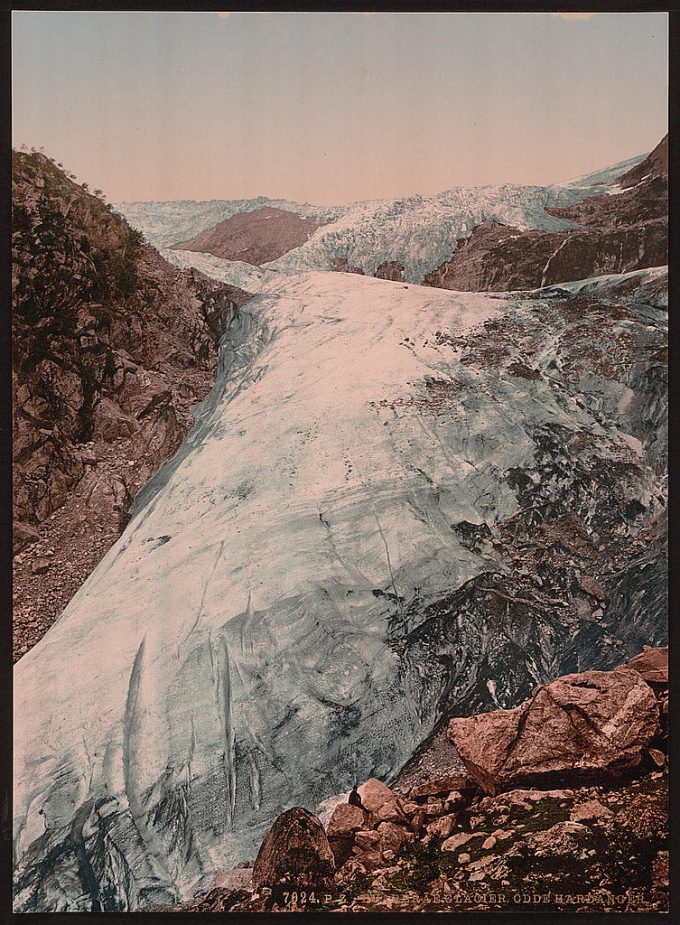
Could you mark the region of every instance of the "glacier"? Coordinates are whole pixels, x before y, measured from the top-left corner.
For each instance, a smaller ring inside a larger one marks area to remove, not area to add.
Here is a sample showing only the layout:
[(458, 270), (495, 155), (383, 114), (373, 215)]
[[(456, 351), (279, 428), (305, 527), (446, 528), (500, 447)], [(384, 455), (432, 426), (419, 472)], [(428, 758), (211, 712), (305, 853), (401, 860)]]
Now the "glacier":
[(214, 279), (242, 289), (250, 293), (255, 293), (260, 291), (267, 280), (274, 278), (278, 272), (274, 270), (264, 269), (252, 264), (220, 258), (208, 253), (178, 250), (167, 248), (161, 248), (159, 252), (171, 264), (181, 269), (195, 269)]
[[(666, 317), (660, 295), (664, 269), (607, 279), (587, 305), (578, 290), (503, 294), (461, 293), (315, 269), (267, 276), (257, 294), (229, 317), (213, 391), (196, 410), (196, 425), (177, 454), (138, 495), (128, 527), (47, 634), (15, 667), (14, 806), (15, 910), (20, 911), (114, 911), (171, 905), (209, 882), (215, 871), (252, 857), (274, 817), (294, 804), (311, 807), (373, 775), (388, 780), (447, 713), (475, 712), (493, 703), (512, 707), (540, 682), (572, 669), (609, 666), (644, 642), (664, 642), (663, 563), (655, 556), (665, 509), (664, 384), (653, 358), (664, 344)], [(625, 549), (604, 581), (610, 602), (605, 612), (578, 589), (579, 575), (602, 569), (608, 537), (619, 537)]]
[(482, 221), (493, 220), (519, 228), (558, 231), (574, 226), (571, 222), (549, 215), (544, 208), (567, 206), (589, 196), (616, 190), (616, 178), (645, 158), (644, 154), (599, 171), (561, 184), (549, 186), (504, 185), (472, 187), (456, 187), (432, 196), (415, 195), (399, 199), (362, 201), (345, 205), (323, 207), (264, 197), (246, 200), (233, 200), (117, 203), (115, 208), (175, 265), (216, 272), (223, 281), (246, 288), (246, 278), (254, 283), (249, 291), (258, 291), (260, 277), (256, 266), (248, 273), (247, 266), (237, 261), (223, 261), (210, 255), (170, 250), (171, 245), (188, 239), (237, 213), (269, 206), (288, 210), (316, 220), (321, 225), (304, 245), (265, 265), (262, 269), (288, 273), (311, 269), (332, 270), (335, 258), (346, 258), (351, 266), (361, 267), (368, 275), (373, 275), (380, 263), (399, 260), (404, 266), (405, 281), (420, 283), (429, 272), (450, 258), (459, 240), (468, 237)]
[(497, 186), (452, 189), (432, 197), (414, 196), (398, 200), (381, 200), (358, 203), (348, 207), (344, 214), (318, 228), (306, 243), (263, 267), (284, 271), (319, 268), (330, 270), (336, 257), (346, 258), (349, 265), (361, 267), (367, 275), (373, 275), (382, 262), (397, 261), (404, 265), (404, 280), (420, 284), (429, 272), (451, 257), (459, 240), (468, 237), (483, 221), (492, 220), (524, 230), (534, 228), (557, 231), (572, 227), (574, 223), (550, 215), (544, 207), (566, 205), (592, 194), (592, 188), (573, 188), (503, 185)]

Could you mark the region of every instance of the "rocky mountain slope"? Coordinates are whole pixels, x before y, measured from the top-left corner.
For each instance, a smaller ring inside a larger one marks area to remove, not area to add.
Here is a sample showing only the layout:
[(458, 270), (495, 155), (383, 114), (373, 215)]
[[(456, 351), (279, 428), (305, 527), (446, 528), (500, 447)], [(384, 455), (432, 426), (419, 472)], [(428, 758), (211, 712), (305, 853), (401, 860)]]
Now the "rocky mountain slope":
[(562, 231), (524, 230), (510, 222), (486, 221), (478, 225), (467, 240), (459, 242), (452, 257), (425, 277), (425, 284), (457, 290), (512, 290), (535, 287), (608, 273), (620, 273), (666, 263), (668, 250), (668, 142), (667, 135), (646, 159), (621, 176), (610, 190), (561, 208), (546, 207), (549, 214), (574, 224)]
[[(393, 200), (376, 200), (325, 208), (267, 199), (236, 201), (157, 203), (121, 203), (118, 207), (134, 227), (139, 229), (153, 245), (167, 247), (211, 229), (216, 223), (236, 214), (271, 207), (285, 210), (316, 222), (319, 226), (310, 239), (265, 265), (268, 270), (287, 273), (311, 269), (332, 270), (340, 260), (367, 275), (381, 275), (380, 267), (401, 264), (405, 281), (421, 283), (425, 276), (449, 258), (459, 242), (466, 239), (477, 226), (489, 220), (524, 230), (532, 228), (556, 233), (572, 226), (571, 220), (550, 213), (550, 208), (568, 206), (594, 194), (608, 191), (617, 177), (644, 159), (638, 156), (609, 169), (563, 184), (546, 187), (508, 185), (452, 189), (433, 196), (414, 196)], [(226, 263), (222, 267), (223, 278), (242, 286), (243, 265)], [(174, 263), (176, 251), (165, 255)]]
[(660, 179), (668, 181), (669, 157), (668, 135), (666, 135), (648, 157), (633, 166), (618, 178), (617, 185), (624, 189), (628, 189), (648, 180)]
[(174, 452), (193, 421), (191, 406), (210, 390), (221, 331), (246, 294), (193, 272), (179, 272), (164, 261), (120, 216), (41, 153), (13, 153), (13, 231), (12, 242), (13, 340), (15, 577), (14, 582), (15, 658), (37, 641), (123, 529), (132, 496)]
[(454, 765), (414, 786), (399, 778), (389, 786), (374, 778), (364, 782), (353, 795), (343, 794), (321, 818), (302, 807), (291, 808), (278, 817), (259, 848), (256, 860), (243, 862), (236, 869), (218, 872), (208, 889), (180, 909), (199, 912), (336, 911), (568, 911), (615, 912), (668, 911), (668, 651), (650, 648), (613, 671), (572, 674), (540, 687), (516, 710), (487, 712), (468, 718), (451, 718), (447, 733), (465, 761), (461, 768)]
[(18, 911), (115, 910), (173, 904), (255, 851), (276, 817), (293, 805), (314, 805), (368, 777), (391, 779), (448, 717), (517, 706), (538, 686), (566, 673), (613, 668), (645, 645), (666, 642), (666, 274), (658, 269), (511, 295), (451, 292), (345, 273), (305, 273), (271, 279), (241, 310), (228, 314), (216, 382), (180, 452), (139, 493), (123, 536), (98, 566), (47, 636), (17, 664), (15, 686), (16, 729), (15, 750), (15, 901)]
[(313, 218), (304, 218), (290, 211), (269, 207), (237, 214), (188, 240), (174, 245), (173, 249), (204, 252), (220, 258), (258, 265), (274, 260), (305, 243), (318, 226)]

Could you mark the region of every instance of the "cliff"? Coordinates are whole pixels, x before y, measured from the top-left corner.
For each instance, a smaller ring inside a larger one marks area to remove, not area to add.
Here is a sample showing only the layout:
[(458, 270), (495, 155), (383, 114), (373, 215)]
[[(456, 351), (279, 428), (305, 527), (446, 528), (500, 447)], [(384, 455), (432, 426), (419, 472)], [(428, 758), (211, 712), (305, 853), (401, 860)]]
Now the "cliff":
[(13, 153), (12, 295), (13, 299), (14, 580), (15, 658), (36, 643), (124, 527), (132, 498), (153, 473), (175, 452), (193, 422), (191, 407), (210, 390), (222, 328), (248, 294), (193, 272), (179, 272), (162, 259), (125, 220), (42, 153)]

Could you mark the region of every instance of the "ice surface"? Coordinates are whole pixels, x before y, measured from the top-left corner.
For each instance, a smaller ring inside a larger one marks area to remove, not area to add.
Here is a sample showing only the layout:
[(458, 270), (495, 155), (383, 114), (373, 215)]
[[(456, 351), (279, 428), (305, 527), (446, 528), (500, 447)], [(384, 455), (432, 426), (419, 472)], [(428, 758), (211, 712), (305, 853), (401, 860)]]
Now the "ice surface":
[[(435, 375), (444, 362), (436, 346), (409, 347), (406, 336), (421, 340), (439, 327), (461, 331), (499, 311), (498, 300), (333, 273), (309, 273), (273, 282), (246, 306), (225, 339), (219, 379), (180, 455), (149, 484), (127, 529), (45, 637), (17, 666), (15, 692), (15, 851), (26, 878), (16, 900), (20, 907), (40, 882), (47, 908), (91, 908), (78, 877), (57, 891), (43, 867), (46, 851), (70, 841), (75, 816), (90, 835), (87, 850), (107, 868), (95, 878), (116, 884), (114, 901), (135, 907), (146, 900), (169, 901), (207, 875), (251, 855), (276, 814), (301, 801), (311, 806), (371, 774), (386, 775), (408, 756), (429, 722), (406, 698), (402, 660), (386, 643), (387, 620), (394, 609), (389, 597), (415, 582), (437, 591), (476, 572), (474, 558), (451, 538), (446, 516), (474, 517), (475, 472), (458, 470), (438, 436), (418, 420), (379, 404), (418, 395), (425, 375)], [(423, 466), (451, 487), (436, 507)], [(64, 868), (78, 866), (63, 846)]]
[(668, 265), (645, 268), (621, 274), (605, 274), (584, 279), (557, 283), (543, 288), (542, 292), (546, 294), (555, 293), (568, 293), (572, 295), (586, 293), (593, 294), (612, 287), (618, 287), (630, 282), (636, 282), (641, 285), (663, 279), (668, 274)]
[(560, 185), (567, 187), (573, 187), (577, 188), (592, 187), (591, 194), (606, 192), (615, 187), (616, 181), (627, 172), (640, 163), (648, 156), (649, 152), (647, 152), (583, 176), (570, 180)]
[(174, 265), (183, 269), (194, 268), (213, 278), (252, 293), (259, 292), (266, 280), (273, 278), (277, 272), (272, 270), (263, 270), (256, 266), (240, 261), (227, 260), (205, 253), (161, 248), (160, 252), (164, 258)]
[(306, 243), (265, 266), (280, 270), (319, 268), (331, 270), (335, 257), (346, 258), (350, 266), (358, 266), (371, 276), (384, 261), (398, 261), (405, 266), (405, 280), (412, 282), (422, 282), (427, 273), (451, 257), (460, 239), (469, 236), (477, 225), (486, 220), (492, 220), (524, 230), (534, 228), (557, 231), (573, 227), (573, 223), (550, 215), (545, 210), (545, 206), (563, 206), (592, 194), (592, 189), (503, 185), (497, 186), (453, 189), (431, 197), (416, 196), (398, 200), (371, 201), (350, 206), (344, 214), (317, 229)]

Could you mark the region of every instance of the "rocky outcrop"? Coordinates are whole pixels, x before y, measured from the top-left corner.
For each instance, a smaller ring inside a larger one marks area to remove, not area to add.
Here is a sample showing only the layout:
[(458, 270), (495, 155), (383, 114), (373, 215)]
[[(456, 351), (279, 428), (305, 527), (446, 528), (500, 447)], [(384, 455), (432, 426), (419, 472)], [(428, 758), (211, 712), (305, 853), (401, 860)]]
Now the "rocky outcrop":
[(255, 889), (282, 887), (289, 885), (296, 889), (302, 888), (311, 890), (327, 888), (332, 885), (335, 864), (332, 851), (322, 825), (316, 816), (301, 807), (295, 807), (279, 816), (263, 841), (254, 866), (252, 880)]
[(467, 718), (454, 718), (449, 723), (448, 734), (470, 775), (489, 793), (527, 784), (544, 784), (553, 780), (570, 783), (575, 780), (603, 775), (616, 775), (639, 766), (649, 745), (659, 730), (659, 712), (654, 693), (637, 672), (629, 668), (621, 668), (610, 672), (588, 672), (566, 676), (536, 690), (530, 700), (513, 710), (495, 711)]
[(394, 281), (403, 281), (405, 267), (403, 264), (396, 261), (387, 261), (380, 264), (373, 275), (377, 278)]
[(76, 183), (43, 154), (13, 154), (13, 230), (12, 245), (13, 327), (15, 615), (15, 658), (37, 641), (124, 527), (132, 498), (148, 478), (175, 452), (193, 422), (191, 407), (211, 389), (220, 336), (248, 294), (192, 272), (177, 272), (99, 198)]
[(347, 258), (339, 257), (334, 257), (332, 263), (332, 270), (338, 272), (343, 272), (354, 273), (360, 275), (365, 275), (364, 270), (356, 266), (350, 266)]
[(451, 258), (429, 273), (423, 281), (427, 285), (460, 290), (508, 290), (531, 289), (565, 281), (667, 264), (668, 250), (668, 141), (666, 137), (644, 161), (622, 176), (612, 195), (600, 194), (565, 207), (545, 207), (549, 215), (575, 223), (567, 231), (523, 230), (493, 220), (480, 223), (468, 238), (461, 240)]
[[(405, 268), (403, 264), (396, 261), (391, 260), (380, 263), (376, 269), (373, 277), (393, 281), (403, 281)], [(355, 273), (361, 275), (365, 275), (365, 271), (361, 267), (355, 266), (350, 266), (347, 258), (341, 257), (334, 257), (332, 263), (332, 270), (339, 272)]]
[[(372, 778), (363, 785), (364, 800), (373, 806), (371, 813), (340, 803), (326, 827), (330, 841), (342, 834), (343, 853), (335, 852), (337, 869), (322, 893), (305, 892), (306, 870), (297, 882), (286, 881), (285, 888), (261, 878), (253, 889), (230, 892), (214, 890), (206, 899), (182, 908), (193, 911), (451, 911), (456, 910), (537, 911), (668, 911), (668, 835), (667, 774), (637, 752), (654, 732), (655, 694), (634, 668), (622, 666), (610, 672), (585, 672), (555, 680), (515, 711), (506, 711), (508, 723), (524, 708), (521, 723), (513, 725), (513, 736), (523, 746), (531, 767), (552, 765), (558, 752), (562, 760), (571, 748), (570, 760), (563, 761), (554, 786), (549, 787), (545, 777), (532, 787), (517, 787), (518, 777), (506, 777), (507, 790), (489, 795), (476, 779), (487, 752), (501, 748), (490, 732), (495, 729), (501, 742), (507, 739), (498, 712), (450, 722), (457, 742), (476, 751), (471, 776), (438, 781), (398, 791)], [(659, 685), (658, 666), (664, 659), (663, 649), (648, 649), (636, 658), (652, 669)], [(624, 762), (607, 763), (608, 777), (598, 775), (612, 749), (629, 752), (635, 771)], [(397, 800), (402, 804), (402, 819), (385, 822), (374, 813)], [(567, 712), (571, 721), (569, 730), (554, 718)], [(541, 697), (545, 727), (540, 729), (538, 701)], [(570, 773), (576, 765), (581, 773), (577, 782)], [(461, 789), (449, 790), (449, 781), (458, 781)], [(591, 760), (597, 750), (603, 761)]]
[(618, 181), (619, 186), (625, 189), (633, 187), (649, 179), (658, 179), (667, 180), (669, 168), (669, 140), (667, 134), (649, 156), (621, 176)]
[(305, 243), (319, 226), (312, 217), (303, 217), (294, 212), (272, 207), (263, 208), (236, 214), (188, 240), (173, 245), (174, 249), (209, 253), (219, 258), (245, 262), (258, 266), (278, 258)]

